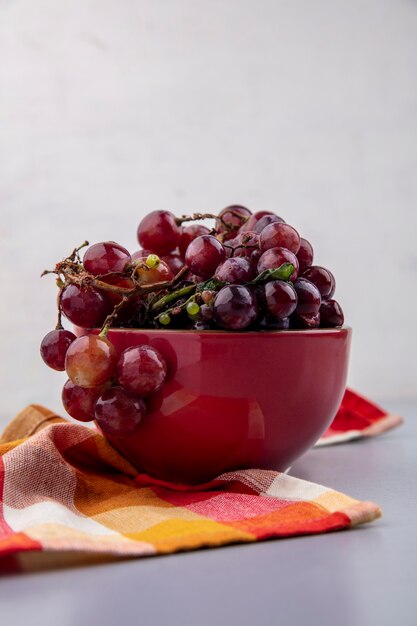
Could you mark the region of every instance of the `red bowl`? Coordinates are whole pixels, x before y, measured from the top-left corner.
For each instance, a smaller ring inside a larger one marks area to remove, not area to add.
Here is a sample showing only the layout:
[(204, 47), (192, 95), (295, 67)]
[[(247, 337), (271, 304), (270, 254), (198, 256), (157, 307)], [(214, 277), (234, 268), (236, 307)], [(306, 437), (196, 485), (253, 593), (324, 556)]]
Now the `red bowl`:
[[(163, 479), (191, 484), (209, 480), (223, 472), (240, 468), (263, 468), (284, 471), (316, 442), (332, 421), (340, 404), (346, 386), (351, 328), (336, 329), (258, 332), (193, 331), (125, 329), (110, 330), (108, 337), (120, 353), (128, 347), (145, 344), (155, 347), (165, 356), (169, 367), (167, 380), (161, 391), (147, 401), (149, 412), (135, 435), (124, 438), (107, 438), (138, 470)], [(78, 336), (92, 331), (77, 329)]]

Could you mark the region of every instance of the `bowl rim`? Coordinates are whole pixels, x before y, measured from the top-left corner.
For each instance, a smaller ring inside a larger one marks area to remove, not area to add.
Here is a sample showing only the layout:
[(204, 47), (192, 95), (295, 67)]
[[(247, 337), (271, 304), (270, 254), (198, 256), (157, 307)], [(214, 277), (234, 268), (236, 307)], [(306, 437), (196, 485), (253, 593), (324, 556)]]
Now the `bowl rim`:
[[(272, 330), (251, 330), (231, 331), (218, 329), (212, 330), (179, 329), (157, 328), (125, 328), (111, 327), (108, 332), (120, 334), (125, 333), (140, 333), (160, 335), (163, 333), (183, 335), (233, 337), (252, 336), (321, 336), (348, 335), (352, 333), (352, 328), (346, 324), (341, 327), (308, 329)], [(100, 328), (89, 329), (75, 326), (74, 328), (79, 331), (100, 332)]]

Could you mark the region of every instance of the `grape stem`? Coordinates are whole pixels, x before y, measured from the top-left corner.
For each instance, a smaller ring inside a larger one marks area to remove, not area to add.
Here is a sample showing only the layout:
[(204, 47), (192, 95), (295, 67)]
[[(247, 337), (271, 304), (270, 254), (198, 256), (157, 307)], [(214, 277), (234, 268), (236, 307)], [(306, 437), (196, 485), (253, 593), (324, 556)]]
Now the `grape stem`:
[(98, 337), (106, 338), (111, 327), (114, 321), (117, 317), (120, 310), (125, 304), (129, 298), (124, 296), (120, 302), (115, 306), (111, 314), (107, 316), (104, 322), (101, 330)]
[(172, 302), (174, 302), (180, 298), (186, 296), (195, 292), (196, 288), (196, 284), (191, 284), (193, 285), (188, 285), (181, 288), (164, 296), (155, 302), (150, 307), (151, 311), (157, 311)]

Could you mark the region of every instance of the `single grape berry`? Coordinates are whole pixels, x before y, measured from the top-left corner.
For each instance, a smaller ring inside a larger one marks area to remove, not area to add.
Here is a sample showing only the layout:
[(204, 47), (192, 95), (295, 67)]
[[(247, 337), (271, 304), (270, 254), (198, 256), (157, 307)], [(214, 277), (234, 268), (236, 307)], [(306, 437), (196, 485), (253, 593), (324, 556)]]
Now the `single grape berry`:
[(277, 217), (273, 212), (267, 211), (259, 211), (250, 216), (250, 217), (246, 223), (241, 226), (240, 231), (241, 232), (249, 231), (253, 231), (253, 230), (255, 226), (260, 220), (261, 219), (266, 216), (272, 216)]
[(188, 226), (183, 226), (181, 229), (181, 233), (180, 237), (179, 246), (180, 255), (184, 258), (187, 249), (190, 243), (199, 236), (209, 234), (209, 230), (206, 226), (199, 224), (193, 224)]
[(267, 214), (258, 220), (254, 226), (252, 230), (257, 234), (261, 234), (261, 233), (265, 227), (273, 223), (284, 223), (284, 220), (280, 217), (274, 214)]
[(131, 394), (121, 387), (116, 386), (108, 389), (98, 398), (95, 404), (95, 418), (99, 427), (105, 435), (117, 437), (125, 437), (134, 434), (138, 429), (142, 420), (146, 413), (146, 406), (143, 400)]
[(158, 283), (172, 280), (173, 276), (172, 272), (168, 266), (164, 261), (160, 260), (158, 264), (150, 268), (146, 263), (142, 263), (138, 265), (135, 271), (138, 279), (141, 285), (157, 284)]
[(65, 371), (65, 356), (70, 345), (77, 337), (70, 331), (63, 329), (55, 329), (57, 330), (50, 331), (43, 339), (40, 346), (40, 353), (43, 360), (50, 368), (59, 371)]
[(252, 214), (250, 210), (245, 207), (238, 205), (232, 205), (225, 208), (220, 212), (216, 221), (216, 232), (224, 235), (223, 241), (234, 238), (238, 229), (245, 224)]
[(321, 296), (317, 286), (305, 278), (298, 278), (294, 283), (294, 287), (298, 297), (297, 307), (295, 313), (299, 315), (310, 316), (314, 316), (319, 313), (321, 302)]
[(250, 263), (246, 258), (238, 257), (232, 257), (227, 259), (220, 264), (216, 270), (214, 277), (218, 281), (227, 283), (240, 284), (251, 281), (254, 277), (255, 273)]
[(189, 302), (186, 306), (186, 309), (189, 316), (193, 317), (197, 315), (198, 314), (200, 310), (200, 306), (195, 302), (191, 301), (193, 302)]
[(203, 278), (208, 278), (212, 276), (218, 266), (225, 258), (226, 254), (223, 246), (214, 236), (208, 235), (202, 235), (193, 240), (188, 246), (185, 257), (185, 263), (192, 273)]
[(62, 293), (61, 302), (61, 309), (63, 314), (76, 326), (87, 328), (93, 328), (101, 326), (110, 310), (109, 302), (103, 294), (97, 290), (91, 287), (84, 287), (74, 284), (70, 284), (65, 287)]
[(89, 247), (85, 253), (83, 259), (83, 265), (87, 271), (95, 275), (100, 275), (110, 273), (123, 272), (132, 261), (130, 253), (123, 246), (111, 241), (94, 244)]
[(252, 291), (247, 287), (242, 285), (229, 285), (222, 288), (218, 293), (214, 301), (213, 308), (214, 318), (217, 324), (223, 328), (233, 330), (241, 330), (248, 327), (255, 321), (258, 316), (258, 305), (256, 297)]
[(263, 229), (260, 235), (260, 246), (262, 253), (269, 249), (279, 247), (285, 248), (296, 254), (300, 247), (300, 237), (297, 231), (291, 226), (284, 223), (277, 222), (270, 224)]
[(213, 318), (213, 307), (209, 305), (205, 304), (204, 304), (200, 306), (199, 316), (200, 314), (200, 319), (205, 322), (210, 322)]
[(281, 319), (289, 317), (295, 310), (297, 305), (297, 294), (292, 284), (279, 280), (275, 280), (267, 283), (263, 286), (264, 291), (262, 300), (264, 301), (265, 309), (270, 318)]
[(327, 300), (323, 300), (320, 309), (320, 327), (333, 327), (342, 326), (344, 322), (344, 316), (343, 311), (339, 303), (336, 300), (331, 299)]
[(131, 393), (141, 396), (146, 396), (159, 390), (164, 383), (167, 373), (167, 367), (166, 360), (159, 351), (152, 347), (147, 345), (143, 345), (136, 347), (128, 348), (121, 354), (116, 367), (116, 380), (122, 387)]
[(162, 257), (161, 256), (161, 260), (166, 263), (169, 268), (174, 276), (176, 276), (180, 270), (184, 267), (184, 261), (180, 255), (173, 253), (171, 253)]
[(299, 262), (299, 271), (301, 275), (306, 269), (312, 265), (313, 261), (314, 254), (312, 246), (309, 241), (301, 237), (300, 240), (300, 247), (296, 255)]
[(290, 280), (294, 281), (297, 277), (298, 273), (298, 261), (296, 256), (287, 249), (278, 247), (279, 248), (272, 248), (265, 251), (261, 256), (257, 264), (257, 270), (259, 274), (268, 269), (274, 269), (278, 268), (285, 263), (290, 263), (294, 266), (294, 270)]
[(85, 422), (92, 421), (95, 417), (94, 410), (95, 404), (98, 398), (104, 391), (107, 387), (107, 385), (103, 385), (96, 387), (92, 387), (88, 388), (77, 386), (70, 380), (67, 380), (62, 391), (62, 399), (63, 405), (68, 414), (75, 419)]
[(163, 313), (159, 315), (158, 320), (161, 325), (166, 326), (170, 324), (171, 320), (171, 319), (170, 315), (166, 313)]
[(95, 335), (84, 335), (75, 340), (68, 349), (65, 362), (65, 368), (69, 378), (75, 385), (83, 387), (92, 387), (100, 385), (104, 383), (111, 378), (114, 372), (117, 360), (116, 350), (111, 342), (106, 338)]
[(335, 291), (335, 279), (331, 271), (321, 266), (311, 266), (303, 273), (303, 277), (307, 279), (311, 282), (316, 285), (323, 299), (331, 299)]
[(181, 231), (176, 222), (175, 216), (170, 211), (164, 211), (158, 210), (150, 213), (143, 218), (138, 227), (137, 235), (139, 243), (143, 248), (148, 249), (159, 255), (164, 255), (169, 253), (175, 249), (179, 243)]

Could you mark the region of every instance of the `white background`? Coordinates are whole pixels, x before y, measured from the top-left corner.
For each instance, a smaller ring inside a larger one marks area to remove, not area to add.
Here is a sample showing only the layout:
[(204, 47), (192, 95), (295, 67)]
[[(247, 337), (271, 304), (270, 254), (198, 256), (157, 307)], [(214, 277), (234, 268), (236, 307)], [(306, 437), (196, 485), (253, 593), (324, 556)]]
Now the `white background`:
[(64, 377), (45, 368), (38, 355), (39, 340), (55, 323), (53, 278), (39, 279), (40, 272), (84, 240), (114, 239), (134, 250), (137, 223), (148, 210), (165, 207), (180, 214), (197, 210), (217, 210), (230, 203), (242, 203), (255, 210), (274, 209), (314, 243), (317, 262), (333, 269), (338, 283), (337, 296), (354, 331), (350, 384), (379, 399), (416, 396), (417, 308), (417, 2), (413, 0), (0, 0), (0, 318), (1, 328), (0, 419), (7, 419), (29, 402), (40, 402), (60, 411), (60, 387)]

